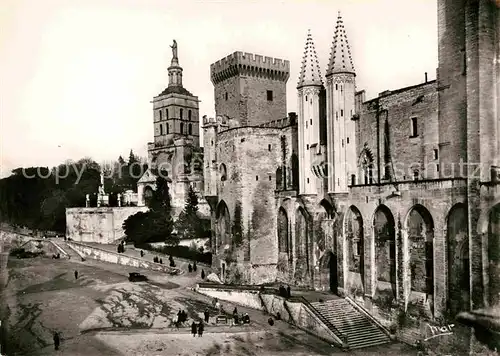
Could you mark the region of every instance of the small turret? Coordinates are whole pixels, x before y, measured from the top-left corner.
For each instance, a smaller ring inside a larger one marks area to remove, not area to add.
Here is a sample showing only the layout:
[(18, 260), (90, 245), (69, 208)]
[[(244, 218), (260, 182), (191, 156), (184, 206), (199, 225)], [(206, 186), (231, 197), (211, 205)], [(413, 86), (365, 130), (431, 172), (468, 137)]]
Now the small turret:
[(319, 63), (312, 36), (310, 30), (308, 31), (302, 64), (298, 82), (297, 89), (305, 86), (322, 86), (323, 84)]
[(355, 74), (354, 66), (353, 64), (351, 52), (343, 22), (340, 12), (339, 11), (334, 37), (333, 44), (331, 49), (330, 58), (327, 70), (327, 76), (336, 73), (350, 73)]

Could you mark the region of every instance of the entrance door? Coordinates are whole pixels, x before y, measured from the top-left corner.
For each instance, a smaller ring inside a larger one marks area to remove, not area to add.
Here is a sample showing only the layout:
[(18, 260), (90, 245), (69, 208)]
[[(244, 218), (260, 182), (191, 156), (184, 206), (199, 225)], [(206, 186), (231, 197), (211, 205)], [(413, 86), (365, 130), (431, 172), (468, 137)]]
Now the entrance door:
[(331, 252), (330, 253), (329, 267), (330, 279), (330, 291), (333, 293), (337, 294), (338, 290), (337, 261), (337, 255)]

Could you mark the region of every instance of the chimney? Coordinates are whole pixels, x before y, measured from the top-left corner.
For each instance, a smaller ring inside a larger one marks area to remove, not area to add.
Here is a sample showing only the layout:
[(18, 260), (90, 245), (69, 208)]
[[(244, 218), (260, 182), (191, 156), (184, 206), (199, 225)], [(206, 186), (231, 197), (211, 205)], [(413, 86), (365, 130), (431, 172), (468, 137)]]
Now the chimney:
[(425, 72), (425, 83), (429, 82), (428, 81), (428, 74), (429, 73)]

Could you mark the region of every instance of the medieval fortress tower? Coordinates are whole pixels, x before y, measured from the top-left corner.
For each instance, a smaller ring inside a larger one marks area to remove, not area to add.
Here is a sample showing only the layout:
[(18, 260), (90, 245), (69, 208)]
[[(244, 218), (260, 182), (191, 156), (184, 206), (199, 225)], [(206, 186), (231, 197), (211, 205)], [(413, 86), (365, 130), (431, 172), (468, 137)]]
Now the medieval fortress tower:
[[(202, 119), (203, 149), (199, 145), (198, 98), (182, 87), (182, 71), (175, 53), (169, 70), (169, 86), (153, 100), (155, 135), (154, 142), (148, 145), (152, 164), (169, 163), (174, 207), (181, 209), (189, 184), (198, 192), (212, 221), (214, 264), (223, 281), (244, 284), (279, 282), (350, 296), (383, 321), (386, 317), (383, 306), (398, 305), (419, 317), (428, 318), (499, 304), (500, 289), (500, 11), (494, 0), (438, 0), (438, 55), (437, 79), (395, 90), (386, 90), (370, 101), (356, 86), (356, 72), (344, 23), (339, 13), (325, 78), (318, 62), (313, 37), (308, 32), (297, 86), (298, 102), (297, 113), (287, 113), (286, 90), (290, 69), (289, 61), (241, 52), (236, 52), (212, 64), (210, 70), (214, 91), (216, 117)], [(140, 180), (140, 196), (154, 183), (154, 172), (150, 171)]]

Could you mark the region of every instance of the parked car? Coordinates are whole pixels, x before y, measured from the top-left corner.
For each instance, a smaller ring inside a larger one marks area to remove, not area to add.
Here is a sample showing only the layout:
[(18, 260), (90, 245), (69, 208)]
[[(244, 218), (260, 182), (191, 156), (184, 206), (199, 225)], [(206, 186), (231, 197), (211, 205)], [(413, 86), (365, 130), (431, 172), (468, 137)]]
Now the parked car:
[(148, 279), (146, 276), (136, 272), (131, 272), (133, 273), (129, 273), (129, 281), (132, 282), (137, 282), (148, 281)]

